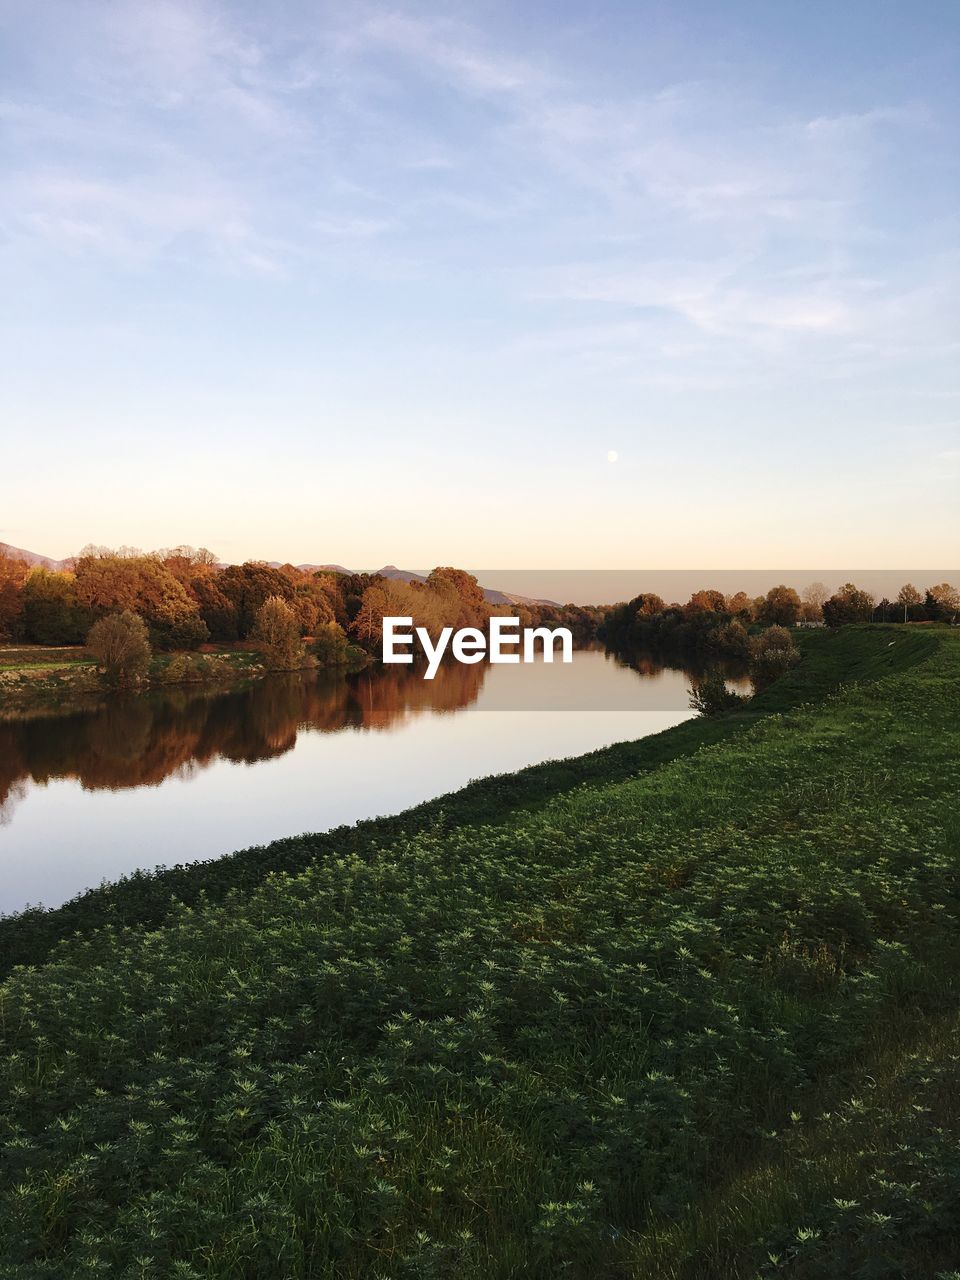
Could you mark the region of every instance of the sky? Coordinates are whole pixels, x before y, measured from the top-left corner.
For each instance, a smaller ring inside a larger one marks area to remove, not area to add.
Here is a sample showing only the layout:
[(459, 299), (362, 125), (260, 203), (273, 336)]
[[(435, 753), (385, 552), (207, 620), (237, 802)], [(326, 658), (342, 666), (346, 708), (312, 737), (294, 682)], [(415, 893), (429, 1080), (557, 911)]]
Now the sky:
[(960, 563), (960, 81), (960, 7), (952, 0), (706, 0), (411, 4), (173, 0), (0, 0), (0, 540), (60, 559), (86, 545), (207, 545), (225, 560), (566, 568), (690, 568)]

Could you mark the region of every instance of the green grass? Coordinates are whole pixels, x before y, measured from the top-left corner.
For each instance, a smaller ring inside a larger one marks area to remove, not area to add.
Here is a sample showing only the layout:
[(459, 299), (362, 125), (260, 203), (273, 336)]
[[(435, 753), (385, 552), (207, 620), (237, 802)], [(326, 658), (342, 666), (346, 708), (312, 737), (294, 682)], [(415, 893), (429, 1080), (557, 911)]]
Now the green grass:
[[(805, 641), (805, 661), (745, 715), (487, 783), (397, 819), (261, 850), (268, 865), (314, 859), (300, 874), (252, 875), (253, 854), (87, 896), (44, 934), (35, 916), (8, 921), (6, 937), (46, 962), (11, 974), (0, 988), (1, 1126), (0, 1277), (457, 1277), (750, 1277), (931, 1276), (949, 1269), (957, 1225), (956, 982), (960, 952), (957, 801), (960, 778), (960, 635), (864, 628)], [(196, 876), (190, 903), (170, 900)], [(484, 808), (497, 822), (464, 821)]]
[(81, 665), (93, 665), (93, 660), (88, 656), (84, 646), (58, 647), (31, 645), (0, 646), (0, 671), (27, 670), (36, 670)]
[(657, 1218), (632, 1242), (630, 1264), (634, 1273), (678, 1280), (717, 1276), (808, 1278), (879, 1275), (893, 1277), (953, 1275), (960, 1224), (957, 1200), (960, 1183), (960, 1056), (957, 1051), (960, 1022), (956, 1014), (924, 1021), (901, 1009), (890, 1024), (878, 1029), (874, 1048), (860, 1070), (855, 1087), (841, 1077), (810, 1096), (804, 1114), (793, 1112), (783, 1130), (769, 1134), (758, 1157), (673, 1221)]

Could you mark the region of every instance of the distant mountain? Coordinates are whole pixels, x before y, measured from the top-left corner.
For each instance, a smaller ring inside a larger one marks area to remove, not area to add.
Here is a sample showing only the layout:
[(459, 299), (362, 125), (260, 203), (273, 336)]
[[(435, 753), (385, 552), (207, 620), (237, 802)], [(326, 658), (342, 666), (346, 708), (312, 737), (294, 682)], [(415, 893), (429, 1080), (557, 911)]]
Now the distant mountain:
[[(303, 572), (329, 572), (349, 574), (353, 571), (341, 565), (330, 564), (302, 563), (294, 566), (294, 567)], [(272, 561), (262, 562), (272, 568), (280, 568), (288, 562)], [(228, 567), (226, 562), (220, 562), (217, 567), (222, 568)]]
[(32, 566), (40, 566), (52, 570), (59, 570), (65, 567), (67, 562), (63, 560), (56, 560), (0, 541), (0, 552), (14, 559), (20, 559)]
[(427, 580), (425, 576), (408, 571), (403, 570), (393, 565), (387, 565), (374, 572), (387, 579), (409, 582), (425, 583)]

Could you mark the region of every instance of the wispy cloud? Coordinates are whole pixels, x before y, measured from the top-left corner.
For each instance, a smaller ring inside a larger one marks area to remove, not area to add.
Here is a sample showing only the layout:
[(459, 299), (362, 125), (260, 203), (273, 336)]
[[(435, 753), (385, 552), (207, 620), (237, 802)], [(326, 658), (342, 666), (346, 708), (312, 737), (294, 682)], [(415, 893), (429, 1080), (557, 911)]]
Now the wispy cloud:
[(545, 69), (532, 62), (495, 50), (482, 41), (475, 30), (445, 18), (425, 20), (391, 11), (375, 13), (358, 24), (354, 38), (356, 47), (361, 48), (368, 43), (384, 47), (415, 61), (439, 75), (463, 91), (496, 97), (541, 94), (548, 89), (551, 79)]
[[(534, 346), (592, 332), (584, 353), (627, 364), (635, 314), (645, 313), (644, 332), (691, 364), (735, 341), (780, 360), (792, 349), (808, 360), (812, 341), (827, 344), (853, 368), (932, 341), (956, 325), (945, 290), (956, 278), (956, 263), (943, 263), (944, 230), (930, 243), (916, 244), (885, 214), (876, 190), (890, 181), (889, 156), (934, 130), (935, 118), (923, 100), (875, 101), (857, 110), (785, 108), (720, 67), (712, 74), (677, 76), (649, 66), (636, 86), (593, 78), (574, 62), (563, 64), (438, 11), (375, 5), (291, 10), (282, 31), (257, 8), (203, 0), (120, 0), (79, 17), (64, 3), (55, 93), (25, 84), (0, 101), (0, 121), (12, 139), (12, 162), (0, 187), (6, 242), (38, 241), (52, 252), (95, 254), (122, 267), (173, 257), (228, 271), (299, 279), (304, 271), (332, 269), (331, 245), (342, 246), (336, 269), (374, 278), (481, 271), (511, 309), (530, 307), (529, 335)], [(584, 311), (577, 323), (543, 314), (550, 305)]]

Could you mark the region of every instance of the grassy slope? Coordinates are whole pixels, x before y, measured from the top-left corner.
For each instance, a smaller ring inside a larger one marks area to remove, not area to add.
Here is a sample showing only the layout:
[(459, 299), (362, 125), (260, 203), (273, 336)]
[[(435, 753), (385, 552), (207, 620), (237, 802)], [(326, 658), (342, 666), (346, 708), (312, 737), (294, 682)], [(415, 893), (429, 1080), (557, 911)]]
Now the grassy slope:
[(532, 812), (575, 787), (626, 780), (746, 731), (759, 718), (823, 699), (843, 683), (873, 680), (921, 661), (936, 648), (936, 636), (929, 631), (866, 627), (833, 632), (797, 632), (805, 660), (775, 685), (753, 700), (747, 712), (721, 720), (692, 719), (657, 735), (623, 743), (575, 758), (549, 762), (512, 773), (483, 779), (396, 816), (373, 819), (323, 833), (304, 835), (252, 848), (200, 864), (175, 865), (156, 872), (136, 873), (114, 884), (90, 890), (50, 912), (36, 909), (0, 920), (0, 977), (15, 965), (40, 963), (62, 938), (106, 924), (160, 924), (174, 905), (221, 900), (227, 892), (253, 888), (272, 872), (297, 873), (318, 860), (347, 853), (368, 857), (386, 842), (423, 831), (448, 830), (468, 824), (509, 822), (517, 812)]
[(736, 730), (733, 737), (625, 781), (593, 782), (494, 826), (424, 831), (322, 860), (299, 877), (277, 877), (227, 899), (175, 910), (160, 930), (107, 928), (64, 943), (48, 965), (14, 974), (0, 989), (0, 1095), (13, 1099), (0, 1118), (6, 1197), (0, 1217), (0, 1276), (423, 1277), (929, 1276), (948, 1265), (956, 1222), (955, 973), (960, 960), (957, 795), (960, 776), (960, 637), (947, 633), (919, 665), (876, 634), (857, 632), (865, 676), (883, 662), (895, 674)]

